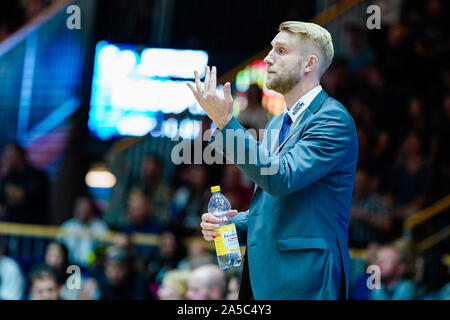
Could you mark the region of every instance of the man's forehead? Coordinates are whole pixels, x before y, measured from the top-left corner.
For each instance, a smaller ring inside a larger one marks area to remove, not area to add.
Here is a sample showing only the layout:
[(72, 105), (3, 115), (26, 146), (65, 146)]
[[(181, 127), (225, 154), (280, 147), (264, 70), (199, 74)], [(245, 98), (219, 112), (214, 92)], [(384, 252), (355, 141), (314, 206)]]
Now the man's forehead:
[(288, 45), (293, 45), (297, 44), (299, 39), (295, 33), (284, 31), (280, 31), (274, 38), (271, 43), (271, 45), (279, 44)]

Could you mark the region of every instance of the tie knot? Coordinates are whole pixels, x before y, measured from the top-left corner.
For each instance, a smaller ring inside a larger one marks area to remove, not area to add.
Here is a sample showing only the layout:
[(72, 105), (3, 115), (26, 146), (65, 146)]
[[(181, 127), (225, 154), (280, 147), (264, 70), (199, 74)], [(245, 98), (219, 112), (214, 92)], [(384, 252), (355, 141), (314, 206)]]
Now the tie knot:
[(283, 123), (289, 126), (292, 122), (292, 120), (289, 114), (287, 112), (284, 116)]

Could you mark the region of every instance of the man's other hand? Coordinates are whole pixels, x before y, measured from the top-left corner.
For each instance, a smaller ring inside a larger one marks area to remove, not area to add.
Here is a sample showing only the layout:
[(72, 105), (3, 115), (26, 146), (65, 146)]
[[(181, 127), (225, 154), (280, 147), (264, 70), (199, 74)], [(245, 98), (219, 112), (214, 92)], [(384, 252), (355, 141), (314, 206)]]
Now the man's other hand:
[[(216, 230), (220, 227), (220, 222), (218, 218), (216, 217), (211, 213), (204, 213), (201, 218), (202, 218), (202, 223), (201, 221), (200, 226), (202, 229), (202, 233), (205, 240), (210, 241), (214, 240), (214, 238), (218, 236), (218, 234)], [(238, 210), (231, 210), (229, 213), (229, 218), (233, 217), (238, 214)]]

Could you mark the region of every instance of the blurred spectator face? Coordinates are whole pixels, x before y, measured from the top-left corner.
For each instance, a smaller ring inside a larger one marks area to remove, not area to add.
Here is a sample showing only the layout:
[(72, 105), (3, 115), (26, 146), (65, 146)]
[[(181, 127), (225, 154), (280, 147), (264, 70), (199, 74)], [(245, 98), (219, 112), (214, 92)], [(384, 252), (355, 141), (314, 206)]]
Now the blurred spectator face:
[(163, 169), (162, 166), (156, 158), (152, 156), (148, 156), (143, 159), (143, 160), (141, 168), (141, 172), (143, 179), (147, 181), (152, 182), (159, 180), (161, 174)]
[(110, 283), (114, 286), (118, 286), (122, 284), (126, 279), (128, 275), (129, 270), (127, 264), (122, 262), (118, 262), (107, 260), (106, 267), (106, 275)]
[(423, 107), (422, 104), (422, 102), (417, 98), (412, 98), (409, 105), (409, 112), (412, 117), (416, 118), (421, 116)]
[(162, 284), (158, 291), (157, 295), (160, 300), (184, 300), (186, 297), (187, 286), (187, 282), (189, 275), (189, 271), (172, 270), (167, 273), (164, 277)]
[(377, 255), (376, 263), (380, 268), (381, 276), (381, 280), (385, 282), (389, 282), (393, 279), (400, 278), (403, 274), (404, 268), (404, 264), (400, 261), (400, 257), (399, 253), (395, 248), (385, 247), (380, 249)]
[(137, 224), (145, 223), (149, 219), (151, 215), (150, 207), (147, 197), (142, 193), (132, 193), (129, 198), (128, 203), (128, 218), (132, 223)]
[(406, 149), (408, 153), (409, 154), (419, 154), (421, 151), (421, 140), (417, 133), (410, 133), (407, 138), (405, 142)]
[(438, 17), (441, 15), (442, 11), (442, 6), (441, 1), (437, 0), (428, 0), (427, 3), (427, 10), (429, 14), (433, 17)]
[(77, 220), (83, 224), (88, 224), (90, 221), (94, 216), (94, 212), (90, 198), (82, 197), (76, 200), (75, 205), (74, 212), (74, 216)]
[(160, 246), (159, 246), (161, 254), (163, 258), (169, 258), (173, 257), (176, 251), (176, 245), (177, 247), (175, 235), (171, 232), (165, 232), (161, 234), (160, 239)]
[(53, 277), (46, 277), (42, 278), (34, 279), (31, 290), (31, 294), (32, 300), (59, 300), (59, 287), (56, 281)]
[(187, 297), (191, 300), (220, 300), (224, 298), (225, 281), (225, 275), (223, 271), (216, 265), (204, 265), (192, 271), (188, 281), (188, 286)]
[(121, 248), (115, 247), (110, 247), (107, 252), (107, 257), (105, 267), (105, 273), (108, 280), (113, 286), (120, 286), (126, 279), (130, 271), (130, 257), (127, 251)]
[(45, 262), (47, 265), (56, 269), (59, 269), (64, 266), (65, 260), (65, 255), (63, 250), (61, 246), (55, 243), (51, 243), (47, 248), (46, 254), (45, 257)]
[(19, 168), (25, 164), (26, 162), (24, 151), (19, 148), (18, 146), (11, 144), (4, 147), (4, 165), (5, 165), (7, 169), (14, 169)]
[(42, 0), (28, 0), (26, 3), (25, 7), (26, 11), (26, 15), (27, 19), (31, 19), (35, 17), (37, 15), (44, 9), (45, 9), (45, 2)]
[(228, 286), (228, 292), (226, 298), (228, 300), (238, 300), (239, 292), (239, 282), (237, 278), (236, 277), (232, 277), (229, 281)]
[(401, 25), (397, 25), (395, 26), (391, 26), (389, 29), (388, 35), (387, 37), (389, 46), (394, 47), (402, 45), (405, 42), (406, 38), (407, 30), (405, 26)]

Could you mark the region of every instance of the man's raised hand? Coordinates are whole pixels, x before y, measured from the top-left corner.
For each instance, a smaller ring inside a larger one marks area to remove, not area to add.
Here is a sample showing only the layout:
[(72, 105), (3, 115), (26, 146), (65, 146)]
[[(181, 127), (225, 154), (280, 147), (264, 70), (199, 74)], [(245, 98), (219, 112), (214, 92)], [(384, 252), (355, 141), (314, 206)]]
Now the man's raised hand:
[(228, 81), (224, 86), (224, 99), (217, 94), (216, 88), (217, 84), (217, 70), (214, 65), (210, 71), (210, 67), (206, 67), (204, 86), (202, 86), (198, 72), (194, 70), (195, 88), (190, 82), (186, 83), (193, 93), (196, 99), (202, 108), (219, 129), (221, 129), (232, 119), (233, 101), (231, 93), (231, 85)]

